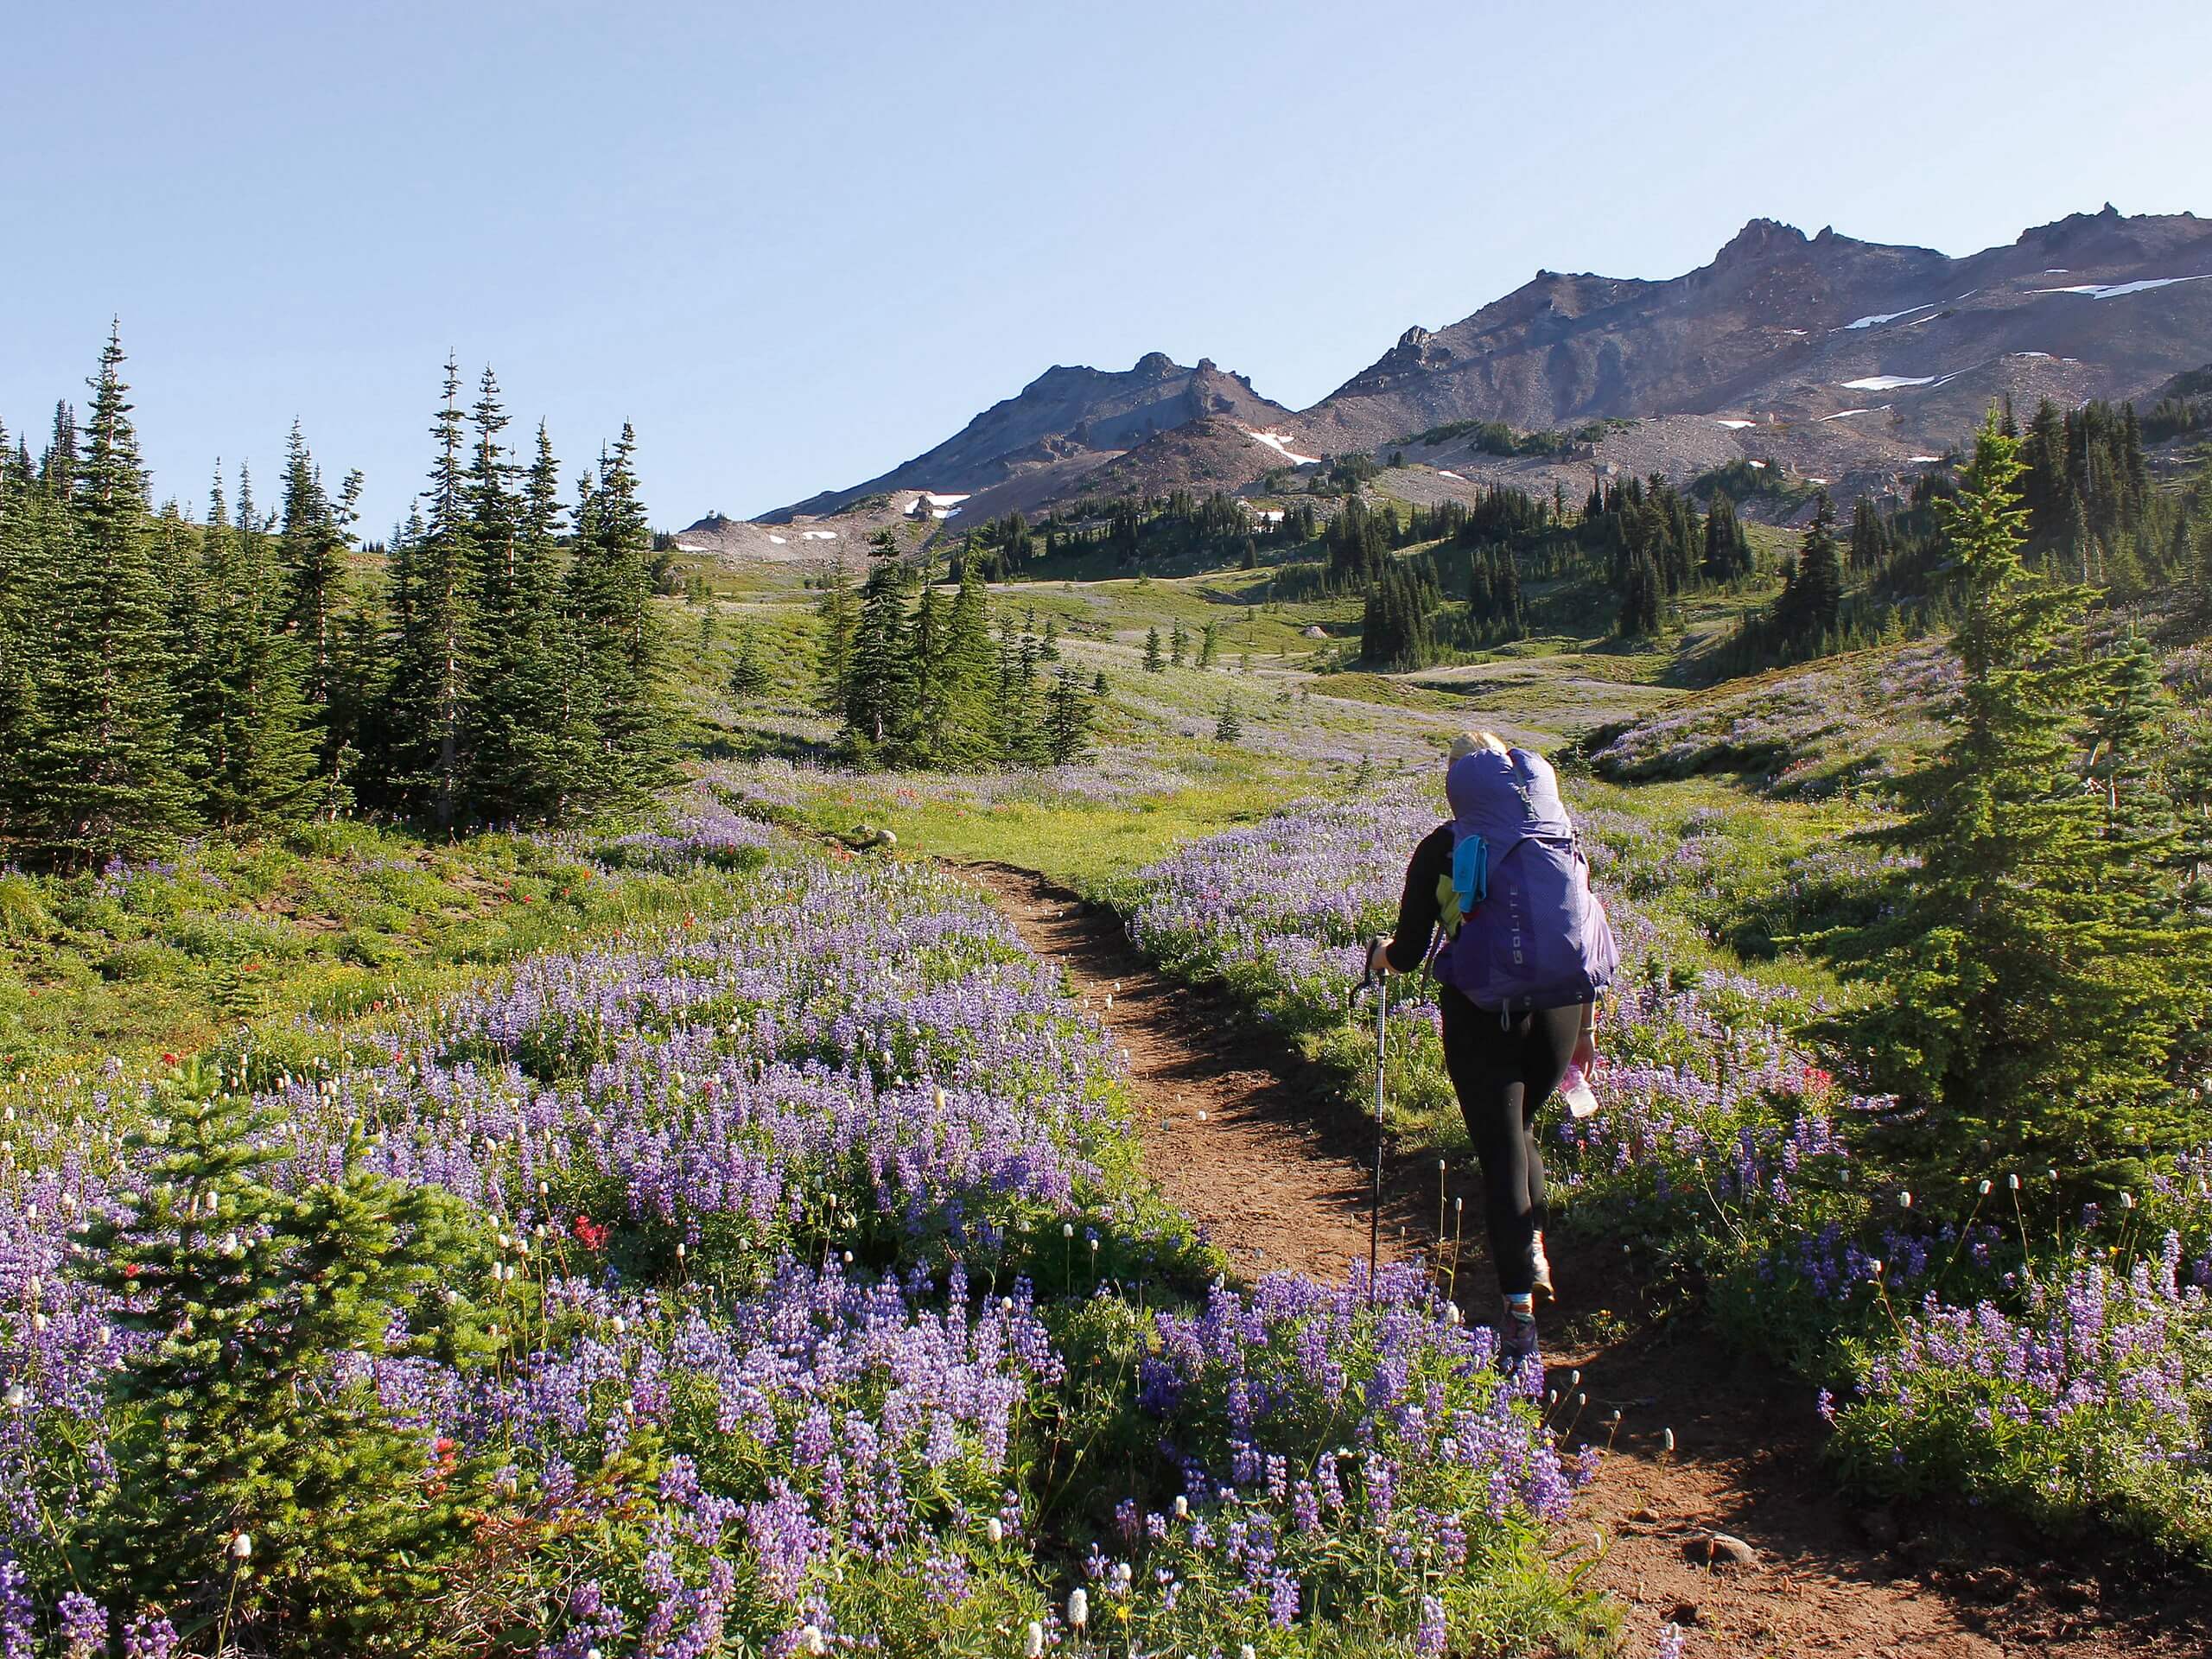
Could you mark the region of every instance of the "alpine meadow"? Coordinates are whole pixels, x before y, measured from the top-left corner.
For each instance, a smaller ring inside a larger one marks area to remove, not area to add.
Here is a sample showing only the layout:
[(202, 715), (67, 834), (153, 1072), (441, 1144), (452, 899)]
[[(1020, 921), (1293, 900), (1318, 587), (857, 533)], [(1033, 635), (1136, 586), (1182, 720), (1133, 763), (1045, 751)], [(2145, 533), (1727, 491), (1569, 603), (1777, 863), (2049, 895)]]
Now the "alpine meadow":
[[(1731, 22), (1666, 4), (1604, 24), (1651, 83), (1736, 88), (1726, 141), (1627, 97), (1537, 149), (1587, 39), (1482, 7), (1408, 45), (1318, 5), (1001, 16), (956, 3), (923, 36), (872, 0), (850, 18), (652, 7), (613, 29), (557, 9), (158, 10), (25, 22), (0, 109), (19, 157), (0, 207), (25, 228), (0, 378), (0, 1659), (1770, 1659), (2188, 1658), (2212, 1641), (2212, 221), (2176, 210), (2212, 22), (2179, 3), (2107, 21), (2030, 6)], [(2043, 132), (2063, 107), (2100, 112), (2032, 165), (1990, 135)], [(1924, 24), (1944, 107), (1897, 80)]]

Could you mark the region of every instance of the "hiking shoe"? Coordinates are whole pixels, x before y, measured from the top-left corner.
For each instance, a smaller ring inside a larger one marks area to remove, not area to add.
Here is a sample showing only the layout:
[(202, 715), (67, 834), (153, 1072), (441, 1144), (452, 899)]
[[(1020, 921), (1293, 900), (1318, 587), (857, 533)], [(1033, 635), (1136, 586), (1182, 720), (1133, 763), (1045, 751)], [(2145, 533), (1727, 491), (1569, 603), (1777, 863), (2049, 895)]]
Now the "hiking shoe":
[(1498, 1322), (1499, 1357), (1502, 1363), (1515, 1366), (1537, 1355), (1539, 1348), (1537, 1329), (1534, 1318), (1519, 1314), (1509, 1309)]
[(1545, 1250), (1543, 1236), (1540, 1230), (1534, 1235), (1531, 1249), (1533, 1269), (1533, 1290), (1548, 1301), (1556, 1300), (1556, 1290), (1550, 1264)]

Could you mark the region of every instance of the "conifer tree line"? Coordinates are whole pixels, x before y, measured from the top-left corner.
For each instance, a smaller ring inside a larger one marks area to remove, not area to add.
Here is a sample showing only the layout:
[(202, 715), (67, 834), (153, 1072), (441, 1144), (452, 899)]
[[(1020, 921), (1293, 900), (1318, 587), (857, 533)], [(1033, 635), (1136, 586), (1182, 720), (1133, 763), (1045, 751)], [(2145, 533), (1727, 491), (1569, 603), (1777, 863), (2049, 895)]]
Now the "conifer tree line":
[[(2187, 488), (2161, 491), (2152, 486), (2140, 425), (2132, 406), (2093, 402), (2068, 412), (2045, 399), (2023, 431), (2008, 408), (1997, 416), (1996, 431), (2012, 444), (2020, 507), (2019, 556), (2024, 567), (2125, 600), (2176, 583), (2190, 586), (2212, 603), (2212, 467)], [(1765, 613), (1748, 620), (1720, 657), (1730, 671), (1744, 671), (1952, 627), (1966, 596), (1949, 525), (1960, 481), (1947, 470), (1929, 470), (1887, 512), (1861, 496), (1846, 531), (1825, 492), (1819, 493), (1780, 594)]]
[(2133, 635), (2098, 649), (2085, 626), (2093, 589), (2029, 563), (2033, 441), (2016, 438), (1993, 416), (1980, 433), (1961, 484), (1936, 509), (1953, 556), (1962, 707), (1936, 763), (1904, 780), (1909, 815), (1881, 837), (1915, 856), (1879, 920), (1829, 940), (1858, 974), (1881, 981), (1890, 993), (1831, 1023), (1874, 1085), (1899, 1092), (1908, 1108), (1894, 1126), (1904, 1147), (1939, 1170), (1979, 1169), (1978, 1152), (1998, 1141), (2021, 1155), (2067, 1166), (2071, 1180), (2114, 1192), (2140, 1187), (2154, 1154), (2194, 1142), (2203, 1120), (2192, 1097), (2207, 1061), (2212, 951), (2203, 879), (2212, 859), (2212, 732), (2187, 716), (2161, 682), (2157, 652)]
[(959, 561), (958, 580), (949, 597), (927, 554), (912, 561), (900, 551), (894, 531), (886, 530), (871, 540), (869, 570), (856, 594), (842, 556), (834, 556), (820, 582), (816, 604), (817, 702), (823, 711), (840, 721), (842, 747), (860, 763), (890, 767), (960, 771), (996, 766), (1032, 767), (1077, 761), (1088, 753), (1096, 709), (1108, 690), (1103, 672), (1089, 682), (1061, 658), (1055, 623), (1039, 632), (1033, 611), (1019, 621), (1005, 608), (995, 614), (985, 584), (986, 562), (972, 543)]
[(1262, 519), (1243, 501), (1217, 491), (1203, 498), (1179, 487), (1165, 496), (1140, 498), (1085, 497), (1054, 510), (1033, 524), (1018, 512), (980, 526), (963, 543), (954, 558), (956, 577), (971, 557), (982, 563), (986, 580), (1004, 581), (1057, 561), (1103, 555), (1116, 565), (1137, 569), (1173, 560), (1192, 558), (1255, 567), (1267, 547), (1310, 539), (1314, 519), (1311, 505), (1292, 510), (1281, 523)]
[(296, 423), (273, 510), (264, 510), (246, 467), (213, 481), (203, 521), (150, 501), (117, 336), (103, 350), (84, 417), (60, 404), (41, 454), (0, 435), (0, 842), (10, 859), (67, 870), (156, 852), (195, 832), (259, 833), (364, 807), (454, 833), (486, 824), (559, 822), (632, 799), (664, 778), (668, 766), (660, 642), (651, 609), (652, 539), (638, 496), (630, 429), (577, 480), (570, 505), (543, 427), (524, 456), (508, 446), (509, 418), (488, 368), (464, 410), (457, 365), (447, 364), (428, 489), (378, 564), (354, 534), (361, 480), (355, 473), (332, 493)]

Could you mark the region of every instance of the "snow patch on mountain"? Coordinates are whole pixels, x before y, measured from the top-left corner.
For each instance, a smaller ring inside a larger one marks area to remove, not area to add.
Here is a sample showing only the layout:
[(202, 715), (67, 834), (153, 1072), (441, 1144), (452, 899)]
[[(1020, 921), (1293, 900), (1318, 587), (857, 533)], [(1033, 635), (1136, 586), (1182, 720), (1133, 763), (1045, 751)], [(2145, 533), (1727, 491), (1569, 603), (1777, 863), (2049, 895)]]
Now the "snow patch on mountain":
[(903, 516), (914, 516), (926, 506), (931, 518), (942, 520), (957, 511), (958, 505), (969, 498), (969, 493), (944, 493), (925, 491), (906, 503), (900, 510)]
[(1879, 314), (1865, 316), (1844, 325), (1845, 328), (1853, 330), (1865, 329), (1912, 315), (1916, 312), (1936, 308), (1933, 302), (1891, 314)]
[(1298, 465), (1318, 464), (1319, 457), (1296, 454), (1289, 447), (1292, 435), (1273, 430), (1263, 432), (1245, 429), (1246, 435), (1255, 442), (1275, 451), (1287, 461)]
[(1913, 377), (1896, 375), (1877, 375), (1840, 383), (1843, 389), (1876, 391), (1936, 385), (1939, 376)]
[(2088, 284), (2037, 289), (2038, 294), (2076, 294), (2101, 301), (2177, 284), (2212, 279), (2212, 272), (2193, 276), (2146, 279), (2115, 284)]

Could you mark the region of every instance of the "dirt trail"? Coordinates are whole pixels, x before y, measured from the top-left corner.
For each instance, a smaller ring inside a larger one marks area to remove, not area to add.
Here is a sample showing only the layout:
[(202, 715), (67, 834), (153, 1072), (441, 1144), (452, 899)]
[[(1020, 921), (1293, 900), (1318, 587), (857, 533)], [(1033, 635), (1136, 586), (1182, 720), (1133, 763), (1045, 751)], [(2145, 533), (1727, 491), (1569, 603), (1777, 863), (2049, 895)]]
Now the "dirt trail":
[[(2201, 1585), (2120, 1566), (2050, 1562), (2008, 1530), (1953, 1510), (1866, 1510), (1846, 1503), (1818, 1457), (1815, 1418), (1802, 1383), (1663, 1324), (1618, 1272), (1554, 1251), (1563, 1300), (1546, 1321), (1567, 1339), (1546, 1343), (1553, 1386), (1561, 1396), (1588, 1395), (1570, 1439), (1611, 1440), (1599, 1478), (1578, 1501), (1561, 1543), (1604, 1536), (1604, 1555), (1586, 1578), (1627, 1608), (1627, 1654), (1647, 1654), (1662, 1621), (1685, 1625), (1694, 1659), (1821, 1656), (1840, 1659), (1993, 1659), (2001, 1655), (2194, 1656), (2212, 1652), (2212, 1611)], [(1180, 987), (1148, 967), (1116, 918), (1035, 873), (999, 863), (958, 867), (992, 894), (1032, 950), (1061, 967), (1069, 987), (1127, 1047), (1147, 1169), (1248, 1275), (1284, 1268), (1335, 1281), (1367, 1252), (1370, 1142), (1358, 1117), (1300, 1080), (1287, 1052), (1256, 1036), (1221, 992)], [(1440, 1175), (1433, 1160), (1398, 1158), (1386, 1163), (1385, 1259), (1432, 1242)], [(1471, 1318), (1489, 1317), (1493, 1284), (1478, 1244), (1480, 1198), (1456, 1178), (1451, 1191), (1466, 1199), (1469, 1265), (1459, 1286)], [(1715, 1531), (1742, 1540), (1757, 1553), (1751, 1566), (1692, 1564)]]

